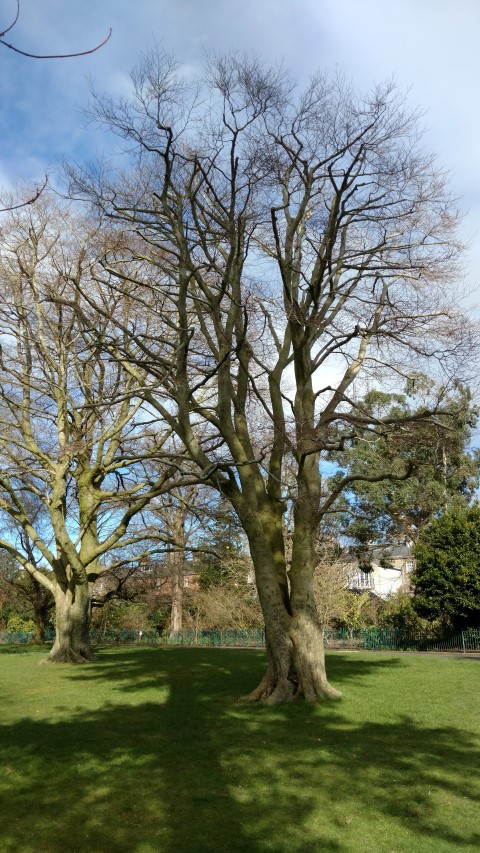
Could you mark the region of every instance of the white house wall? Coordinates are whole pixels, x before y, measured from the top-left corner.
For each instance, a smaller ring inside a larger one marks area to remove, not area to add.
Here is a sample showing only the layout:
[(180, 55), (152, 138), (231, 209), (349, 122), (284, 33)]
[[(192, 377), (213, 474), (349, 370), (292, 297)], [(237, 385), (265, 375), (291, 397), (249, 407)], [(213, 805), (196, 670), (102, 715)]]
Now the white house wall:
[(392, 569), (379, 566), (373, 566), (371, 574), (372, 576), (372, 591), (381, 598), (387, 598), (400, 590), (403, 585), (402, 573), (401, 569)]

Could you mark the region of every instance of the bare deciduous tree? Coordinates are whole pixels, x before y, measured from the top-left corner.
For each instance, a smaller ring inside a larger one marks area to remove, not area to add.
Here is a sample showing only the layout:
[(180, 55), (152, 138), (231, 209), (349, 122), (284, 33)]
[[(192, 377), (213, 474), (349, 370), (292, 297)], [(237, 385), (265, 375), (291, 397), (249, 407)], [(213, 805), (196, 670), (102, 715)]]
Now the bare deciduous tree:
[[(184, 80), (172, 59), (151, 55), (134, 76), (134, 97), (119, 104), (96, 98), (95, 117), (129, 142), (130, 170), (116, 177), (106, 170), (72, 173), (72, 189), (89, 197), (127, 241), (128, 248), (107, 250), (95, 273), (103, 298), (87, 295), (83, 303), (105, 316), (112, 307), (118, 335), (104, 344), (138, 381), (145, 371), (144, 398), (177, 435), (204, 480), (230, 500), (248, 538), (266, 630), (268, 665), (265, 677), (249, 698), (273, 703), (301, 696), (312, 702), (339, 695), (327, 680), (313, 581), (319, 525), (353, 478), (340, 477), (329, 492), (321, 476), (321, 459), (332, 450), (341, 451), (360, 429), (410, 429), (415, 422), (372, 418), (354, 389), (363, 375), (372, 384), (395, 387), (420, 367), (442, 377), (438, 396), (433, 392), (417, 419), (434, 418), (442, 408), (444, 386), (472, 344), (468, 324), (462, 324), (452, 286), (458, 274), (457, 212), (441, 171), (421, 147), (417, 119), (389, 83), (359, 98), (341, 79), (318, 76), (299, 94), (281, 69), (265, 70), (256, 60), (216, 57), (208, 67), (208, 86)], [(144, 313), (143, 327), (129, 328), (112, 302), (119, 293), (134, 300)], [(293, 503), (292, 557), (287, 561), (282, 520), (289, 502)], [(371, 479), (407, 478), (413, 468), (406, 462), (376, 473)]]
[[(31, 576), (54, 596), (56, 608), (56, 639), (48, 659), (55, 661), (81, 661), (92, 657), (88, 633), (93, 585), (101, 573), (142, 559), (156, 544), (148, 540), (143, 521), (134, 524), (151, 501), (173, 485), (189, 484), (193, 478), (174, 462), (170, 453), (165, 467), (162, 446), (168, 436), (137, 395), (137, 380), (94, 342), (75, 308), (76, 293), (95, 287), (89, 272), (97, 235), (63, 209), (55, 209), (45, 195), (35, 207), (11, 215), (2, 232), (0, 319), (1, 358), (0, 413), (0, 513), (9, 520), (9, 533), (0, 538), (0, 547), (11, 553)], [(109, 320), (97, 317), (97, 334), (108, 336)]]

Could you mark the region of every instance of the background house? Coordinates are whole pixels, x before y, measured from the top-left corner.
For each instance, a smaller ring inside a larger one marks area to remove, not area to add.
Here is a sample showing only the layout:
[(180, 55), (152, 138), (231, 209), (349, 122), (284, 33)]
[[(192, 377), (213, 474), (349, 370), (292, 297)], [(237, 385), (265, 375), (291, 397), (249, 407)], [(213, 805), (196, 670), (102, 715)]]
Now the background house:
[[(347, 562), (349, 574), (348, 588), (356, 592), (367, 590), (380, 598), (385, 599), (395, 593), (402, 591), (408, 591), (410, 587), (410, 574), (414, 568), (415, 562), (412, 555), (412, 550), (409, 544), (387, 546), (371, 546), (362, 562), (353, 556)], [(369, 569), (365, 570), (368, 564)]]

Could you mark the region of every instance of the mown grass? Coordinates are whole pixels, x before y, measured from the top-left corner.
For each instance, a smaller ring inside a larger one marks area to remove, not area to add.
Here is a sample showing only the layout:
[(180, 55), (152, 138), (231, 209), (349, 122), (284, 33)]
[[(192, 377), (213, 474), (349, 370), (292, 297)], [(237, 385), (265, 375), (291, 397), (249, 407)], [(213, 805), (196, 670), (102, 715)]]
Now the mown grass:
[(237, 696), (254, 685), (263, 671), (264, 657), (260, 651), (174, 648), (101, 650), (95, 663), (87, 666), (44, 666), (39, 652), (0, 655), (0, 853), (204, 853), (222, 851), (373, 853), (480, 850), (479, 715), (480, 660), (389, 654), (357, 653), (330, 655), (329, 670), (332, 682), (345, 692), (342, 701), (322, 706), (253, 707), (235, 702)]

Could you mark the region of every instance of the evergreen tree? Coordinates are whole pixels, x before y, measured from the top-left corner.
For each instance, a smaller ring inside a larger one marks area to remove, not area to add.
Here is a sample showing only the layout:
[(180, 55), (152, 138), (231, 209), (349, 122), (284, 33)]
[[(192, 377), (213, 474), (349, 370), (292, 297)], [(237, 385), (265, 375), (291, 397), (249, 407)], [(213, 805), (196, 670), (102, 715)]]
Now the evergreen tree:
[(422, 420), (422, 385), (426, 382), (422, 376), (410, 381), (406, 395), (372, 391), (364, 397), (361, 406), (370, 419), (378, 418), (378, 427), (370, 426), (351, 440), (342, 454), (332, 454), (331, 460), (340, 467), (332, 479), (364, 474), (372, 477), (390, 467), (392, 478), (376, 482), (356, 480), (343, 498), (339, 521), (340, 532), (357, 542), (361, 548), (373, 541), (415, 540), (421, 530), (440, 510), (457, 504), (467, 506), (474, 494), (479, 481), (480, 452), (469, 448), (472, 430), (476, 425), (478, 414), (472, 403), (469, 389), (459, 384), (454, 394), (445, 400), (449, 415), (440, 414), (428, 424)]
[(480, 506), (475, 504), (469, 508), (454, 507), (437, 518), (422, 532), (414, 549), (416, 567), (412, 577), (414, 588), (413, 606), (419, 615), (429, 619), (441, 619), (457, 630), (480, 626)]

